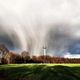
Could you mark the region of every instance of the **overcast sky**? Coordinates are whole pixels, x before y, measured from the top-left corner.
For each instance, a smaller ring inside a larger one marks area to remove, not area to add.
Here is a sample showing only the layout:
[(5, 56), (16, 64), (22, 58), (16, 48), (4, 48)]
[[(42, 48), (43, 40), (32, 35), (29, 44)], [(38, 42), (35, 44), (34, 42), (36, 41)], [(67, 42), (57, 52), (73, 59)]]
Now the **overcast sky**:
[(68, 54), (75, 56), (72, 54), (80, 54), (80, 1), (78, 0), (0, 0), (0, 42), (5, 44), (11, 49), (15, 50), (19, 49), (21, 51), (26, 50), (31, 52), (31, 54), (38, 55), (41, 53), (42, 53), (42, 49), (46, 44), (47, 49), (47, 53), (51, 55), (59, 56), (63, 56), (70, 55)]

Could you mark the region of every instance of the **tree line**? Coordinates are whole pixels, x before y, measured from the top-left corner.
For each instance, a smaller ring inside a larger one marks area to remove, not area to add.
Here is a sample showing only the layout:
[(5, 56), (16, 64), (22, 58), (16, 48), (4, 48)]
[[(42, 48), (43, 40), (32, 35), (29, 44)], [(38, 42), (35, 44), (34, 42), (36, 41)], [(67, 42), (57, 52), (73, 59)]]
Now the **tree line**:
[(18, 63), (16, 64), (25, 63), (80, 63), (80, 58), (70, 58), (56, 57), (47, 55), (43, 56), (45, 55), (35, 56), (30, 56), (30, 53), (26, 51), (24, 51), (20, 54), (14, 53), (15, 52), (10, 52), (5, 46), (4, 44), (0, 44), (0, 62), (3, 64), (13, 64)]
[(43, 56), (45, 55), (35, 56), (30, 56), (30, 53), (25, 51), (24, 51), (20, 54), (18, 54), (11, 52), (6, 53), (2, 58), (2, 64), (13, 64), (18, 63), (16, 64), (25, 63), (80, 63), (80, 58), (69, 58), (57, 57), (52, 56), (54, 57), (52, 57), (48, 55)]

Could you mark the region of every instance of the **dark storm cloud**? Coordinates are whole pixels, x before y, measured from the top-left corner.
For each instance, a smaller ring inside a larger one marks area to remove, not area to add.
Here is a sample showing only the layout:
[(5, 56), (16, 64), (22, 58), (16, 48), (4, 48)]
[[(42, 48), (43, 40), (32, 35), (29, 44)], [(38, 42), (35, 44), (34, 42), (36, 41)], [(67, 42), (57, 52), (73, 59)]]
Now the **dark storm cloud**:
[(55, 27), (54, 28), (52, 27), (49, 31), (47, 36), (48, 46), (48, 51), (51, 51), (49, 52), (54, 53), (54, 55), (58, 56), (62, 56), (69, 52), (72, 54), (73, 54), (73, 53), (77, 54), (76, 50), (78, 49), (76, 48), (80, 48), (80, 46), (79, 46), (75, 48), (75, 52), (74, 53), (73, 47), (73, 46), (77, 46), (75, 45), (79, 44), (80, 40), (79, 32), (77, 35), (77, 31), (80, 30), (79, 27), (79, 25), (75, 30), (73, 26), (64, 24), (62, 25), (57, 24), (59, 25), (54, 25)]
[(8, 48), (9, 49), (11, 50), (15, 48), (14, 47), (13, 43), (9, 37), (5, 35), (1, 35), (0, 38), (0, 43), (1, 43), (5, 44)]
[[(4, 26), (0, 26), (0, 44), (4, 44), (9, 50), (14, 50), (14, 51), (19, 49), (19, 45), (20, 46), (16, 36), (14, 33), (15, 32), (8, 31), (10, 30), (6, 31), (6, 27), (4, 30)], [(15, 44), (14, 42), (15, 39)]]

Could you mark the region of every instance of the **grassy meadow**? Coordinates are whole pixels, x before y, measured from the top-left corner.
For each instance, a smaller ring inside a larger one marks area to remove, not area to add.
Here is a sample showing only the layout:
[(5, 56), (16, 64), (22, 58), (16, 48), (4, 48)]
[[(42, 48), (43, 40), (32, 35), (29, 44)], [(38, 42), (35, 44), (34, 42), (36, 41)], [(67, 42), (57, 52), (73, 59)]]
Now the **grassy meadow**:
[(0, 65), (0, 80), (80, 80), (80, 64), (12, 64), (6, 65), (8, 64), (4, 65)]

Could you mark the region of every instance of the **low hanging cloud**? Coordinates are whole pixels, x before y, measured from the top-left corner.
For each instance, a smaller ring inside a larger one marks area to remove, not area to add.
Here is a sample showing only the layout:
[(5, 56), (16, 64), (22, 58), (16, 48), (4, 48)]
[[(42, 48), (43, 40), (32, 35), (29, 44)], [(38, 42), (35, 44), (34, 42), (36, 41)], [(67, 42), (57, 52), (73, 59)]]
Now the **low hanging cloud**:
[(30, 51), (31, 54), (33, 55), (37, 55), (42, 54), (42, 49), (46, 44), (47, 50), (47, 54), (58, 56), (62, 56), (67, 54), (68, 51), (69, 53), (69, 49), (72, 44), (76, 45), (75, 42), (79, 42), (80, 38), (80, 22), (79, 24), (80, 18), (80, 1), (78, 0), (5, 0), (0, 0), (0, 36), (8, 36), (8, 37), (11, 43), (12, 41), (13, 46), (21, 51), (25, 50)]

